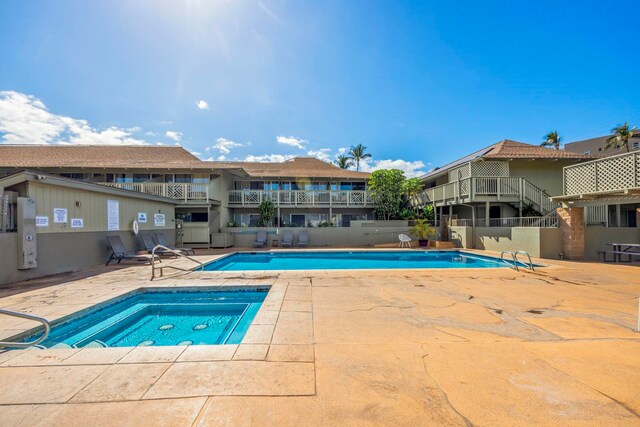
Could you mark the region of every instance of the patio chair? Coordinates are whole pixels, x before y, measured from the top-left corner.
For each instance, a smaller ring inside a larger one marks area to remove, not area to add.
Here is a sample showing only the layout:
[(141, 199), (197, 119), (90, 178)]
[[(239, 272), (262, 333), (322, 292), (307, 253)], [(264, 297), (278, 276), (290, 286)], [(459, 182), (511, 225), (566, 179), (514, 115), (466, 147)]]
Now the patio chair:
[(411, 241), (412, 241), (411, 237), (410, 237), (405, 234), (400, 234), (398, 235), (399, 243), (399, 247), (404, 247), (405, 245), (410, 248), (411, 246)]
[(307, 247), (309, 244), (309, 237), (308, 230), (304, 229), (301, 229), (299, 235), (298, 242), (298, 246), (301, 247)]
[[(110, 257), (106, 264), (108, 266), (111, 261), (117, 260), (118, 265), (122, 260), (132, 260), (145, 261), (151, 264), (152, 256), (147, 254), (136, 254), (132, 251), (127, 250), (122, 241), (120, 236), (116, 235), (106, 236), (106, 237), (111, 253)], [(156, 256), (160, 262), (160, 258), (156, 255)]]
[(283, 238), (282, 236), (281, 246), (284, 247), (292, 247), (293, 245), (293, 230), (287, 229), (286, 228), (283, 232)]
[[(152, 235), (147, 233), (140, 233), (141, 238), (146, 251), (147, 250), (150, 253), (152, 253), (156, 243), (155, 243)], [(175, 253), (165, 250), (159, 247), (154, 253), (160, 256), (177, 257)]]
[(259, 230), (257, 233), (256, 240), (253, 242), (252, 247), (257, 248), (265, 247), (267, 243), (267, 232), (264, 230)]
[(163, 232), (157, 232), (154, 234), (155, 238), (155, 243), (183, 253), (183, 254), (187, 255), (191, 252), (194, 256), (196, 251), (192, 248), (184, 247), (178, 247), (168, 244), (168, 243)]

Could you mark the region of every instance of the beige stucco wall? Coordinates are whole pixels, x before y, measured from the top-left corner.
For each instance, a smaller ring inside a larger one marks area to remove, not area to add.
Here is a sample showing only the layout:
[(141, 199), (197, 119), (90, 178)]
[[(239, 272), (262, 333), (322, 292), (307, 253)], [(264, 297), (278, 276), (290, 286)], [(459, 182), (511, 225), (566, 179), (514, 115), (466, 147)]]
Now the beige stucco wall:
[(533, 257), (557, 259), (561, 248), (560, 232), (558, 228), (514, 227), (476, 227), (474, 232), (471, 227), (457, 227), (450, 227), (452, 239), (460, 243), (461, 247), (468, 248), (473, 248), (475, 242), (475, 249), (487, 250), (499, 252), (505, 250), (510, 251), (525, 250)]
[[(595, 260), (599, 259), (598, 254), (598, 250), (612, 250), (613, 248), (606, 243), (640, 243), (640, 228), (594, 226), (587, 226), (585, 229), (585, 259), (591, 260)], [(607, 259), (611, 259), (610, 255)]]
[(519, 177), (523, 177), (538, 187), (545, 191), (551, 196), (563, 195), (563, 167), (568, 165), (575, 164), (575, 161), (557, 160), (559, 161), (541, 160), (535, 160), (531, 161), (523, 160), (514, 160), (509, 163), (510, 171), (510, 176)]
[[(117, 200), (119, 204), (119, 225), (121, 231), (130, 230), (134, 219), (137, 219), (138, 212), (147, 212), (147, 223), (139, 223), (140, 230), (174, 229), (174, 224), (170, 221), (175, 218), (175, 210), (172, 202), (164, 202), (102, 193), (56, 186), (35, 182), (29, 182), (28, 189), (28, 196), (36, 200), (36, 215), (49, 217), (49, 227), (37, 227), (38, 234), (47, 233), (72, 233), (102, 231), (107, 231), (107, 200)], [(63, 208), (68, 210), (68, 220), (81, 217), (84, 221), (84, 228), (71, 228), (69, 223), (65, 224), (53, 222), (53, 208)], [(165, 227), (155, 227), (153, 217), (157, 213), (165, 215)], [(79, 207), (75, 203), (79, 201)]]
[[(353, 221), (351, 227), (339, 227), (303, 228), (309, 232), (310, 246), (362, 246), (389, 243), (399, 243), (398, 234), (408, 234), (409, 227), (406, 221), (392, 221), (385, 223), (374, 221)], [(236, 247), (250, 247), (255, 240), (258, 228), (247, 228), (227, 227), (223, 228), (222, 232), (234, 233)], [(275, 234), (276, 228), (268, 228), (269, 247), (274, 239), (281, 240), (284, 228), (279, 228), (279, 235)], [(288, 228), (294, 232), (294, 242), (297, 242), (299, 233), (302, 228)]]

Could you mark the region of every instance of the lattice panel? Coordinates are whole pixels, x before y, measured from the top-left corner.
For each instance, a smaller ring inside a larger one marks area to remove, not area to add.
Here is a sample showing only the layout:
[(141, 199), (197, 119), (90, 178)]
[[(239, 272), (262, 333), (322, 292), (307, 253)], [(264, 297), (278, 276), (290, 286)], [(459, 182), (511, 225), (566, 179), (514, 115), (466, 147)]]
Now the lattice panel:
[(354, 192), (352, 193), (351, 194), (351, 203), (356, 204), (364, 204), (364, 193), (360, 193)]
[(595, 163), (588, 163), (586, 164), (573, 166), (565, 171), (565, 194), (570, 195), (590, 193), (596, 191), (596, 181), (595, 177), (596, 167)]
[(309, 192), (299, 192), (298, 195), (297, 202), (300, 204), (312, 204), (313, 200), (313, 194)]
[(470, 177), (470, 165), (468, 162), (467, 164), (460, 166), (449, 171), (448, 175), (449, 177), (449, 182), (453, 182), (456, 181)]
[(597, 163), (597, 191), (604, 191), (631, 188), (635, 187), (635, 177), (633, 172), (635, 156), (622, 156), (618, 157), (612, 157)]
[(480, 161), (471, 163), (472, 176), (481, 177), (509, 177), (509, 166), (508, 162), (492, 161)]
[(245, 204), (259, 204), (260, 200), (260, 195), (258, 191), (248, 191), (244, 193), (244, 200)]
[(635, 164), (636, 177), (634, 178), (636, 179), (634, 188), (635, 187), (640, 187), (640, 155), (636, 154), (634, 154)]
[(180, 185), (168, 185), (167, 190), (168, 197), (177, 199), (181, 199), (185, 197), (184, 190), (184, 186)]

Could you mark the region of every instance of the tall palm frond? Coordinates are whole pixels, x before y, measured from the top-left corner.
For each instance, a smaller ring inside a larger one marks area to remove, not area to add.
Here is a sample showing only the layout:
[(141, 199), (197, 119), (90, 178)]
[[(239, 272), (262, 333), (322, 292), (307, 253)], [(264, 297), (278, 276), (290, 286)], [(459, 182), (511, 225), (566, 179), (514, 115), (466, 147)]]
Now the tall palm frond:
[(559, 135), (557, 131), (551, 131), (544, 136), (544, 142), (540, 145), (543, 147), (550, 147), (554, 148), (557, 150), (561, 149), (560, 148), (560, 142), (562, 138)]
[(343, 169), (347, 169), (353, 166), (354, 164), (349, 156), (347, 155), (341, 154), (343, 155), (339, 155), (334, 163), (340, 168)]
[(624, 147), (628, 153), (629, 151), (629, 142), (631, 138), (635, 138), (640, 137), (640, 132), (635, 126), (630, 128), (629, 123), (625, 123), (625, 124), (614, 127), (611, 131), (612, 135), (606, 139), (604, 147), (599, 150), (606, 150), (612, 148), (617, 148), (621, 149)]
[(367, 153), (366, 152), (367, 147), (361, 144), (351, 147), (349, 153), (349, 158), (356, 162), (356, 170), (359, 171), (360, 161), (364, 159), (371, 158), (371, 154)]

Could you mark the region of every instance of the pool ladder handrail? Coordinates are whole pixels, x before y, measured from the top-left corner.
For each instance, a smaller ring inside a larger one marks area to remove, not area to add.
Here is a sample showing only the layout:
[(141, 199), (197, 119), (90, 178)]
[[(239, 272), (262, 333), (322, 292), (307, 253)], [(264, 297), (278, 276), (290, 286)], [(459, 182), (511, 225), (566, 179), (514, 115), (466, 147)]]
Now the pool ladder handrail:
[(49, 321), (44, 318), (24, 313), (17, 312), (9, 310), (0, 309), (0, 314), (3, 314), (11, 316), (35, 321), (40, 322), (44, 326), (44, 330), (43, 334), (39, 338), (34, 341), (24, 342), (20, 342), (0, 341), (0, 348), (16, 348), (23, 349), (35, 346), (46, 340), (50, 332), (51, 326)]
[[(188, 259), (198, 264), (202, 267), (205, 265), (202, 262), (191, 257), (187, 255), (183, 252), (179, 250), (172, 249), (166, 246), (162, 245), (156, 245), (152, 250), (152, 258), (151, 256), (152, 273), (151, 280), (154, 280), (156, 276), (155, 270), (156, 270), (155, 262), (156, 258), (156, 250), (160, 249), (164, 252), (170, 252), (174, 254), (178, 257), (183, 257)], [(164, 268), (169, 268), (181, 271), (188, 272), (194, 271), (191, 269), (187, 269), (175, 266), (162, 264), (164, 265), (158, 267), (160, 271), (160, 277), (163, 277), (163, 272)]]
[[(535, 271), (534, 266), (530, 257), (529, 253), (523, 250), (519, 250), (515, 252), (505, 250), (501, 252), (500, 259), (506, 264), (517, 271), (519, 271), (519, 263), (523, 264), (524, 266), (532, 271)], [(523, 262), (518, 260), (518, 255), (527, 255), (528, 263)], [(506, 254), (510, 255), (513, 262), (513, 265), (508, 262), (504, 257), (505, 253)]]

